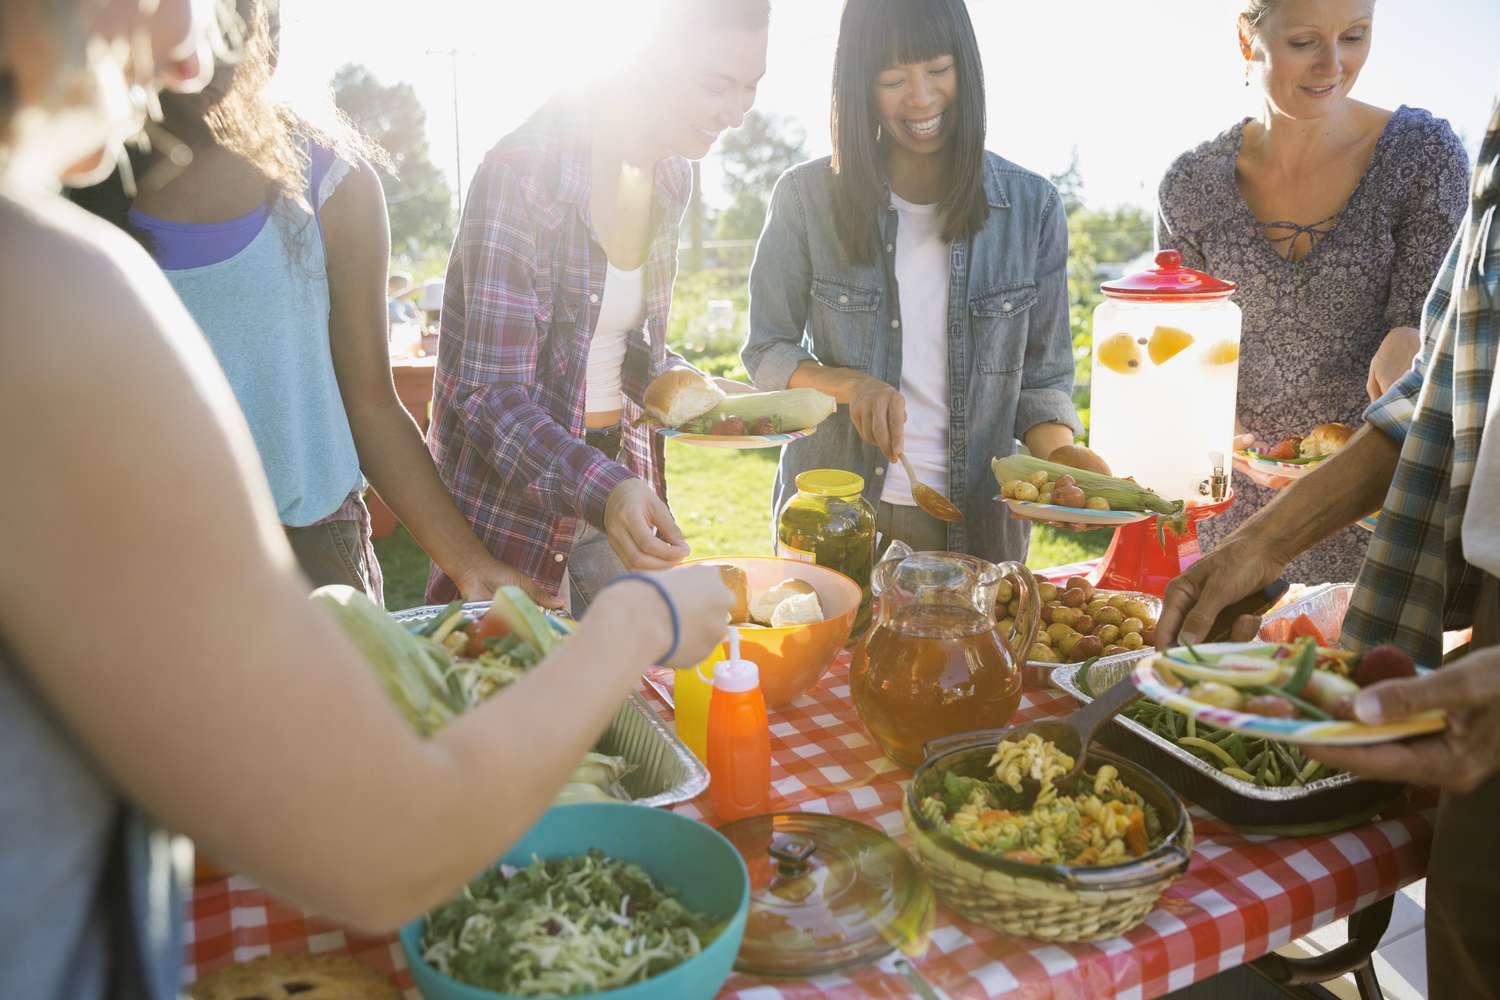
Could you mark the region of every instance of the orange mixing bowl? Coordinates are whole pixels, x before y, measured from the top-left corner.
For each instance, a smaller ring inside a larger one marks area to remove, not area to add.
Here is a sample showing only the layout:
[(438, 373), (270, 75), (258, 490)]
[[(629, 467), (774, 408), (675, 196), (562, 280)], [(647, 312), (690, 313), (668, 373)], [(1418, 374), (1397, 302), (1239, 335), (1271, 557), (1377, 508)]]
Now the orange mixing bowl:
[(774, 628), (739, 626), (742, 656), (758, 664), (763, 695), (768, 709), (786, 705), (818, 683), (850, 636), (862, 596), (859, 584), (838, 571), (810, 563), (771, 557), (722, 557), (700, 561), (737, 566), (746, 571), (751, 599), (787, 578), (801, 579), (814, 586), (826, 618), (821, 623)]

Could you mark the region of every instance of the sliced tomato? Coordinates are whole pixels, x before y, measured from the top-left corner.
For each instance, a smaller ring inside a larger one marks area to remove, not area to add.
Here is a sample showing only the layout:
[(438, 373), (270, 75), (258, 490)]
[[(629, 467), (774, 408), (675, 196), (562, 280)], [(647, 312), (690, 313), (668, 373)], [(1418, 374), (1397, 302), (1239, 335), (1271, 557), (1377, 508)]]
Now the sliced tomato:
[(1290, 635), (1291, 639), (1306, 637), (1312, 638), (1318, 647), (1327, 647), (1331, 645), (1309, 616), (1305, 614), (1301, 614), (1291, 622)]
[(472, 622), (463, 630), (470, 639), (463, 655), (474, 658), (485, 652), (485, 640), (492, 638), (502, 638), (511, 632), (501, 617), (492, 610), (477, 622)]

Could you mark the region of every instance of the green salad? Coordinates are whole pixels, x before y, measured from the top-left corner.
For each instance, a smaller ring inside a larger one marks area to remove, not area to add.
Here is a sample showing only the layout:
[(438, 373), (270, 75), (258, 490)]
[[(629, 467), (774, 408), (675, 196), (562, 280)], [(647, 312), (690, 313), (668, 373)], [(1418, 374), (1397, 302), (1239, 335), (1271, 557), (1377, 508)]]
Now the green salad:
[(423, 958), (441, 972), (464, 983), (519, 996), (568, 996), (614, 989), (659, 975), (700, 953), (720, 931), (723, 921), (685, 909), (672, 890), (661, 886), (641, 866), (613, 859), (596, 849), (583, 856), (551, 861), (535, 858), (525, 869), (494, 868), (477, 877), (455, 898), (430, 912), (422, 943)]

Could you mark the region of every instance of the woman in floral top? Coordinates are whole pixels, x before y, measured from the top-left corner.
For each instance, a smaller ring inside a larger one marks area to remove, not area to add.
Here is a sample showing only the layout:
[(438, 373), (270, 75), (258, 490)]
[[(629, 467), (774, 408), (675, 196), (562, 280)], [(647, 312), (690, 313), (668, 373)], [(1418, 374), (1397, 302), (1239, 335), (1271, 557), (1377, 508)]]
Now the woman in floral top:
[[(1327, 422), (1357, 423), (1365, 406), (1410, 368), (1422, 305), (1466, 208), (1468, 156), (1449, 124), (1425, 111), (1404, 106), (1389, 112), (1348, 98), (1369, 51), (1373, 4), (1368, 0), (1251, 0), (1238, 21), (1248, 87), (1253, 80), (1264, 91), (1265, 111), (1177, 158), (1160, 184), (1156, 243), (1182, 251), (1185, 264), (1239, 283), (1235, 298), (1244, 314), (1236, 447), (1272, 444)], [(1292, 579), (1308, 583), (1354, 580), (1364, 555), (1367, 535), (1352, 526), (1298, 558), (1287, 569)], [(1265, 504), (1286, 481), (1262, 476), (1237, 462), (1236, 502), (1225, 515), (1205, 523), (1200, 530), (1209, 548)]]

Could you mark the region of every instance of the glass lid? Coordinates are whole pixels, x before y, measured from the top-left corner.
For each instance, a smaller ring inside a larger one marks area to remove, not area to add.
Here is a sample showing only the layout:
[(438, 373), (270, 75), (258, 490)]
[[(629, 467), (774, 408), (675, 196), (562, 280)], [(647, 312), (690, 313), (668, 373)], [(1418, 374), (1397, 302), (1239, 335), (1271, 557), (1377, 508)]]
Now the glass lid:
[(787, 813), (759, 816), (727, 824), (719, 830), (743, 856), (750, 875), (751, 897), (746, 929), (735, 969), (755, 975), (805, 978), (871, 962), (898, 948), (915, 955), (923, 951), (933, 918), (932, 890), (908, 854), (884, 833), (871, 826), (835, 816), (812, 813)]

